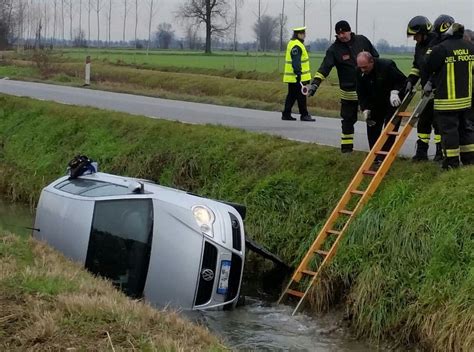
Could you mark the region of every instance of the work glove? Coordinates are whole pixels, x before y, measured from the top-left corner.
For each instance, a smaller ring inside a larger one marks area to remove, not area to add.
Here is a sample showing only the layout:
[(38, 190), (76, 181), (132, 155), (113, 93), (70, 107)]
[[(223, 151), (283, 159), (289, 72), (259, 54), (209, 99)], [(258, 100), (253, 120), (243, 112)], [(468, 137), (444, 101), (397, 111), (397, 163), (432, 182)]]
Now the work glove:
[(316, 92), (319, 87), (319, 85), (315, 82), (317, 81), (313, 80), (310, 85), (309, 88), (308, 92), (308, 96), (314, 96)]
[(424, 96), (428, 96), (432, 93), (433, 89), (433, 85), (431, 81), (429, 79), (425, 85), (424, 84), (423, 90), (423, 94)]
[(397, 90), (392, 90), (390, 93), (390, 103), (392, 107), (398, 107), (401, 103), (401, 101), (399, 95), (399, 91)]
[(376, 123), (371, 117), (371, 111), (367, 109), (362, 112), (362, 118), (364, 122), (366, 122), (369, 127), (371, 127), (375, 125)]
[(296, 81), (298, 84), (301, 80), (301, 75), (300, 74), (296, 74)]
[(407, 80), (405, 88), (405, 95), (410, 93), (413, 89), (413, 85), (411, 81), (409, 80)]

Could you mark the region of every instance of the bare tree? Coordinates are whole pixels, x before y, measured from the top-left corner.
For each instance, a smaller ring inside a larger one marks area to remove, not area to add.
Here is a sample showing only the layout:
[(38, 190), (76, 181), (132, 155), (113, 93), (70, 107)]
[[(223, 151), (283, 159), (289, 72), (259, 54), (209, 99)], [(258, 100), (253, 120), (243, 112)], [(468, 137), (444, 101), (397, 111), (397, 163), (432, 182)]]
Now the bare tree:
[(196, 25), (191, 23), (187, 25), (186, 29), (185, 40), (187, 44), (189, 49), (193, 50), (198, 49), (201, 44), (201, 39), (200, 39), (196, 30)]
[(73, 37), (73, 0), (69, 0), (68, 5), (69, 3), (69, 17), (70, 35), (70, 39), (72, 42), (74, 38)]
[(79, 0), (79, 32), (83, 34), (85, 36), (82, 30), (82, 0)]
[(277, 36), (277, 32), (279, 25), (279, 17), (273, 17), (268, 15), (264, 15), (254, 24), (253, 29), (261, 45), (261, 50), (266, 51), (275, 47), (277, 42), (276, 40)]
[(124, 0), (124, 7), (123, 24), (123, 34), (122, 41), (125, 42), (126, 26), (127, 13), (128, 9), (127, 6), (127, 0)]
[(61, 19), (62, 41), (66, 40), (65, 39), (65, 34), (64, 25), (65, 21), (64, 12), (64, 0), (61, 0)]
[(172, 25), (168, 23), (160, 23), (158, 26), (157, 30), (155, 33), (155, 41), (160, 49), (168, 49), (172, 40), (174, 36), (174, 32), (172, 29)]
[(107, 13), (107, 46), (110, 46), (111, 38), (111, 27), (112, 9), (112, 0), (109, 0), (109, 5)]
[(154, 0), (149, 0), (149, 13), (148, 32), (147, 51), (147, 55), (148, 55), (150, 47), (151, 37), (151, 31), (153, 18), (155, 14), (156, 11), (154, 7)]
[(100, 12), (102, 8), (101, 0), (95, 0), (95, 10), (97, 18), (97, 46), (99, 46), (100, 38)]
[(53, 44), (56, 37), (56, 33), (57, 15), (57, 0), (54, 0), (53, 4), (54, 8), (53, 28), (52, 44)]
[(134, 35), (135, 45), (135, 49), (137, 49), (138, 40), (137, 36), (138, 18), (138, 0), (135, 0), (135, 24)]
[(92, 5), (91, 0), (88, 0), (88, 42), (90, 46), (91, 34), (91, 15)]
[(232, 24), (228, 19), (229, 5), (227, 0), (186, 0), (179, 8), (179, 15), (185, 18), (195, 21), (196, 24), (204, 23), (206, 28), (206, 34), (205, 53), (211, 53), (211, 39), (213, 34), (221, 35), (228, 31)]

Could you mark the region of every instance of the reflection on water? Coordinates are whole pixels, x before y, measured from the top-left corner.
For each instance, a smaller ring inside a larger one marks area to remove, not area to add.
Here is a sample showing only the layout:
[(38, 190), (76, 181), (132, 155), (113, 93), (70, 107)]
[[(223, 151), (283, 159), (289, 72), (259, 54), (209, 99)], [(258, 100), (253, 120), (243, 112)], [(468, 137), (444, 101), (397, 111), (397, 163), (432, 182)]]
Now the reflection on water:
[(329, 314), (321, 318), (313, 318), (300, 313), (291, 317), (292, 307), (280, 305), (270, 305), (258, 300), (247, 300), (247, 304), (232, 311), (210, 311), (202, 312), (204, 323), (212, 331), (221, 337), (226, 345), (235, 350), (280, 351), (321, 351), (354, 352), (379, 351), (376, 347), (356, 340), (347, 333), (339, 324), (340, 318)]
[(20, 235), (27, 236), (31, 235), (31, 230), (26, 227), (32, 227), (34, 222), (34, 214), (25, 206), (7, 202), (1, 199), (0, 200), (0, 230), (6, 230)]

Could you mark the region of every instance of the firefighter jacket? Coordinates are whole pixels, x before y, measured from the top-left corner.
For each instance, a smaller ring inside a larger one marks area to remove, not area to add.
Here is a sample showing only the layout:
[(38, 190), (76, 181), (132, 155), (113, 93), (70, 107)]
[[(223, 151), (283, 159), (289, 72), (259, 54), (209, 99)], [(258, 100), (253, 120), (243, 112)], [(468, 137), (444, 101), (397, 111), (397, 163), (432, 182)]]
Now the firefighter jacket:
[(417, 43), (415, 48), (415, 52), (412, 67), (409, 74), (408, 79), (414, 87), (419, 79), (422, 87), (423, 87), (429, 78), (429, 75), (427, 74), (425, 69), (426, 57), (427, 52), (431, 49), (431, 47), (437, 44), (437, 35), (434, 33), (429, 33), (421, 43)]
[(341, 99), (348, 100), (357, 101), (356, 86), (356, 59), (358, 54), (363, 51), (371, 53), (373, 57), (379, 57), (378, 53), (369, 40), (365, 36), (352, 33), (351, 38), (349, 42), (342, 42), (336, 39), (334, 43), (327, 49), (326, 54), (320, 67), (314, 77), (317, 85), (319, 85), (329, 75), (331, 70), (335, 66), (337, 71), (339, 82)]
[(432, 48), (431, 52), (427, 58), (426, 67), (427, 72), (434, 74), (433, 83), (436, 88), (434, 99), (434, 109), (438, 111), (452, 111), (469, 109), (472, 105), (472, 83), (473, 85), (472, 73), (474, 65), (474, 45), (462, 39), (462, 34), (456, 34), (448, 37), (440, 43)]
[(357, 73), (357, 95), (358, 93), (360, 107), (362, 111), (367, 110), (371, 110), (373, 115), (383, 115), (387, 112), (389, 112), (391, 107), (390, 102), (390, 91), (395, 90), (402, 91), (405, 85), (406, 77), (398, 68), (393, 60), (374, 58), (374, 67), (370, 73), (363, 73), (358, 68)]
[(298, 39), (292, 39), (288, 42), (285, 58), (285, 65), (283, 78), (283, 82), (288, 83), (295, 83), (299, 80), (297, 78), (299, 75), (301, 82), (310, 81), (311, 79), (311, 74), (310, 69), (309, 56), (303, 42)]

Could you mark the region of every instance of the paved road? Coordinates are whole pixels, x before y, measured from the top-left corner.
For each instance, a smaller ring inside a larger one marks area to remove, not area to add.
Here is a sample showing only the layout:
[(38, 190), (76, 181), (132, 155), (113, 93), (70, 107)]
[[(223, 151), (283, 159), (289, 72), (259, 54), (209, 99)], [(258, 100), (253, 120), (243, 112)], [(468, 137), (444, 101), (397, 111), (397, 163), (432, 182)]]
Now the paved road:
[[(290, 139), (339, 147), (340, 127), (340, 120), (333, 118), (317, 117), (316, 122), (286, 121), (280, 120), (280, 113), (240, 108), (228, 107), (147, 97), (128, 94), (117, 93), (81, 88), (8, 80), (2, 79), (0, 83), (0, 93), (29, 97), (37, 99), (55, 101), (61, 103), (93, 107), (170, 120), (177, 120), (188, 123), (199, 124), (213, 124), (229, 126), (257, 132), (281, 136)], [(357, 122), (355, 129), (355, 150), (368, 150), (365, 126), (363, 122)], [(408, 157), (413, 154), (416, 136), (413, 131), (400, 153)]]

